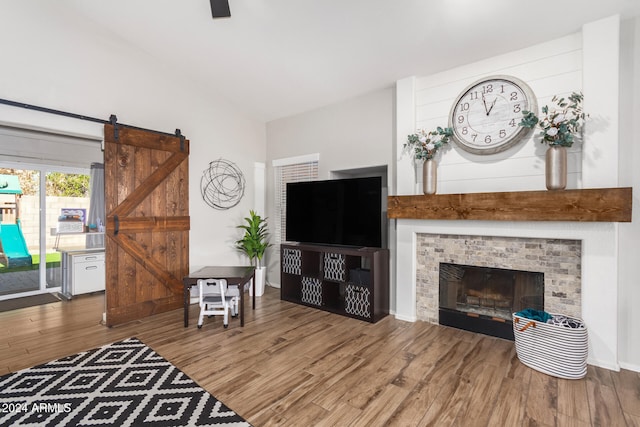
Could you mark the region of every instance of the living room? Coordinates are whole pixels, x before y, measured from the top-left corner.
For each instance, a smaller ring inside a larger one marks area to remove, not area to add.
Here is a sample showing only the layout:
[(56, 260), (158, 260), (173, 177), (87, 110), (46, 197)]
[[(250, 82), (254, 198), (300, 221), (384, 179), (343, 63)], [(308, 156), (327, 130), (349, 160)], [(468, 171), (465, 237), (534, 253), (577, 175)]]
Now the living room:
[[(531, 42), (507, 48), (493, 45), (458, 57), (445, 58), (439, 68), (430, 68), (422, 62), (407, 74), (389, 75), (387, 83), (364, 90), (367, 73), (361, 72), (361, 92), (331, 85), (333, 73), (350, 73), (349, 69), (331, 68), (314, 61), (318, 74), (290, 77), (289, 91), (304, 94), (306, 81), (311, 79), (314, 93), (324, 92), (315, 105), (306, 100), (268, 111), (269, 99), (223, 74), (209, 75), (195, 63), (184, 63), (182, 59), (198, 54), (172, 44), (171, 16), (156, 17), (163, 32), (140, 34), (142, 46), (147, 38), (159, 38), (176, 54), (174, 63), (163, 62), (144, 49), (126, 40), (142, 6), (131, 6), (131, 16), (121, 17), (122, 11), (90, 10), (91, 6), (73, 2), (82, 12), (41, 2), (4, 2), (2, 8), (7, 17), (0, 31), (5, 62), (0, 72), (0, 98), (107, 119), (112, 113), (127, 124), (173, 133), (177, 127), (190, 140), (189, 178), (190, 224), (189, 267), (191, 271), (213, 263), (223, 265), (245, 264), (247, 260), (233, 248), (243, 216), (256, 207), (276, 226), (274, 162), (317, 154), (319, 179), (384, 171), (389, 195), (420, 194), (422, 181), (402, 147), (407, 135), (422, 127), (446, 126), (451, 103), (465, 86), (484, 75), (515, 74), (541, 90), (539, 103), (543, 105), (555, 94), (581, 90), (585, 95), (585, 108), (597, 126), (588, 127), (584, 142), (574, 152), (568, 188), (636, 187), (640, 179), (634, 167), (639, 155), (635, 147), (639, 106), (640, 10), (629, 16), (612, 14), (628, 12), (629, 2), (620, 2), (620, 9), (604, 15), (592, 14), (579, 25), (530, 38)], [(636, 213), (631, 223), (437, 221), (391, 220), (388, 240), (391, 253), (391, 317), (400, 322), (428, 324), (418, 311), (414, 235), (434, 234), (576, 239), (583, 240), (581, 314), (592, 328), (590, 367), (640, 372), (640, 342), (637, 281), (639, 228)], [(482, 157), (451, 147), (440, 156), (438, 194), (481, 192), (544, 190), (544, 176), (541, 147), (533, 139), (510, 150)], [(246, 192), (237, 206), (226, 211), (213, 210), (202, 199), (199, 182), (210, 161), (221, 158), (232, 160), (246, 176)], [(1, 124), (103, 138), (103, 125), (12, 107), (0, 104)], [(312, 59), (313, 51), (299, 53), (297, 59), (274, 57), (272, 66), (263, 70), (264, 81)], [(269, 294), (278, 293), (280, 263), (277, 246), (267, 251)], [(99, 24), (96, 14), (113, 14), (113, 19), (122, 18), (122, 35)], [(207, 15), (207, 24), (231, 25), (242, 17), (240, 8), (228, 21), (213, 21)], [(123, 329), (114, 328), (121, 337), (137, 331), (131, 324)], [(529, 159), (533, 173), (519, 174), (520, 165)], [(368, 66), (384, 67), (398, 58), (388, 58)], [(206, 2), (190, 14), (209, 13)], [(234, 39), (224, 39), (225, 49), (234, 50)], [(343, 57), (353, 56), (352, 45), (346, 45)], [(193, 331), (189, 331), (191, 345), (200, 345)], [(223, 86), (233, 87), (237, 92), (232, 98)], [(63, 356), (58, 349), (44, 361)], [(166, 325), (174, 320), (164, 316), (158, 325)], [(181, 68), (197, 69), (188, 78)], [(384, 41), (372, 37), (370, 48)], [(282, 308), (275, 297), (268, 305)], [(556, 65), (551, 58), (562, 57), (562, 65)], [(432, 56), (425, 62), (438, 63), (439, 57)], [(208, 337), (219, 339), (222, 328)], [(299, 318), (317, 316), (300, 311)], [(103, 314), (97, 308), (96, 322)], [(202, 60), (215, 63), (215, 57)], [(190, 357), (184, 352), (177, 359)]]

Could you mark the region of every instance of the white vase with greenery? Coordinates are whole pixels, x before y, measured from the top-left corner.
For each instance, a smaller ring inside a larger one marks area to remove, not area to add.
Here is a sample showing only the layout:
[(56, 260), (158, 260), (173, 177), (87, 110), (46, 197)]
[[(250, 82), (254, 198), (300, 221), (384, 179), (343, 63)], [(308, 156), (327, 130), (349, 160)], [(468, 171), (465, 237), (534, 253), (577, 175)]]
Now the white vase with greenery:
[[(244, 236), (235, 242), (236, 248), (246, 254), (249, 258), (252, 265), (256, 267), (255, 276), (255, 288), (256, 296), (262, 296), (264, 292), (266, 276), (265, 273), (266, 267), (261, 264), (266, 250), (271, 245), (268, 241), (268, 230), (266, 220), (252, 210), (250, 210), (250, 216), (244, 218), (245, 223), (237, 226), (245, 231)], [(250, 294), (253, 293), (250, 286)]]

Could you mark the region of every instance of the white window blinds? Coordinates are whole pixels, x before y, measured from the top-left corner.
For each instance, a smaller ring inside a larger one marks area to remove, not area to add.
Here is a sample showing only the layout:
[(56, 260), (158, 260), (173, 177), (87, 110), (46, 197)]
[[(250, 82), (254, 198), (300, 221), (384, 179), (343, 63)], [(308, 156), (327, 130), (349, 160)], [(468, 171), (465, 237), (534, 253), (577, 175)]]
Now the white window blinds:
[(275, 181), (275, 208), (276, 218), (280, 218), (276, 225), (275, 235), (276, 245), (286, 240), (286, 184), (292, 182), (310, 181), (318, 179), (318, 172), (319, 154), (275, 160), (273, 162)]
[(103, 162), (103, 154), (101, 150), (101, 141), (78, 136), (58, 134), (35, 130), (18, 128), (7, 126), (0, 126), (0, 161), (75, 167), (88, 168), (91, 163), (98, 162)]

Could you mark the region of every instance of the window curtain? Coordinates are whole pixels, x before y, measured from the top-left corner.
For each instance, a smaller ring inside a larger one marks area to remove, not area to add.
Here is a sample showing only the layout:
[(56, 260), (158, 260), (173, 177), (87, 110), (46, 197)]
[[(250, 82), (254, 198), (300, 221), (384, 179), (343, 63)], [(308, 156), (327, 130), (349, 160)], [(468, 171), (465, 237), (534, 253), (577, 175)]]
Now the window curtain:
[[(104, 228), (106, 220), (104, 178), (104, 164), (100, 163), (92, 163), (90, 170), (90, 201), (88, 217), (88, 224), (95, 224), (98, 228), (98, 230), (104, 232)], [(86, 237), (86, 248), (105, 248), (105, 238), (104, 234), (98, 234), (94, 235), (88, 234)]]

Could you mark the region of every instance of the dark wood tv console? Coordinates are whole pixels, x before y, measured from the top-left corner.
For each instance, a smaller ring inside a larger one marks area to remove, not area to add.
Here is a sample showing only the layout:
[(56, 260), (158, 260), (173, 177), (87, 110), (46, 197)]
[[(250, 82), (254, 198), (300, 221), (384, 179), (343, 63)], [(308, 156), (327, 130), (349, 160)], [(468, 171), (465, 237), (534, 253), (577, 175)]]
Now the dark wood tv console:
[(389, 314), (389, 253), (388, 249), (372, 248), (353, 248), (304, 244), (281, 244), (281, 299), (373, 323)]

